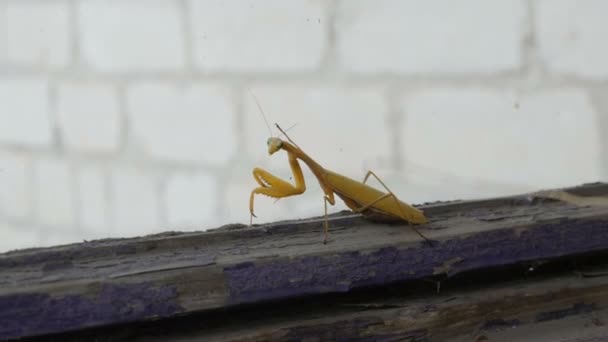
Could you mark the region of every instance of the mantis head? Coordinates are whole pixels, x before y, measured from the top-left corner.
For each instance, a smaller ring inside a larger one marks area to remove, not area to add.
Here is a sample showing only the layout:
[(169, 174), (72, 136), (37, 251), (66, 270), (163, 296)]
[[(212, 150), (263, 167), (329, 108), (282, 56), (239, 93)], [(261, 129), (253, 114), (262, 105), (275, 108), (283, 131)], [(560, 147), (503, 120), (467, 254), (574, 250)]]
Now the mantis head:
[(270, 137), (267, 141), (269, 155), (271, 155), (280, 150), (283, 144), (283, 141), (279, 138), (274, 137)]

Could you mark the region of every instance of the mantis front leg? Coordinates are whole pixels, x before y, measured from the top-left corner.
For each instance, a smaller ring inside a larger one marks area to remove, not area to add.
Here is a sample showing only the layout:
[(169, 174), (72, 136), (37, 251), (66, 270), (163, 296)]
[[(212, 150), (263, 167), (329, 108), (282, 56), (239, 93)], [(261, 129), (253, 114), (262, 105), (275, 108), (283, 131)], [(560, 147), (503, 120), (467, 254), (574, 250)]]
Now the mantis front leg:
[(278, 199), (295, 195), (302, 194), (306, 189), (303, 173), (295, 155), (288, 152), (288, 157), (291, 170), (295, 181), (295, 186), (286, 181), (272, 174), (265, 170), (258, 168), (254, 168), (253, 173), (254, 178), (260, 186), (256, 188), (251, 192), (250, 199), (250, 225), (252, 224), (252, 220), (255, 216), (254, 211), (254, 198), (255, 194), (261, 194)]

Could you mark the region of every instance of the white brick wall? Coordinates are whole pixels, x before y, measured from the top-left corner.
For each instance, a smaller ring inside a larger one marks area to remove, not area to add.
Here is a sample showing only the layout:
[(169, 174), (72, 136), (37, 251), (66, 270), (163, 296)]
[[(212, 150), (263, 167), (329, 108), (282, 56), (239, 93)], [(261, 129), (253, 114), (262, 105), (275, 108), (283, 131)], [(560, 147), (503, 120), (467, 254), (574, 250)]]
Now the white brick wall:
[[(402, 100), (405, 116), (403, 127), (403, 158), (413, 165), (439, 170), (454, 177), (474, 178), (482, 182), (542, 187), (558, 187), (564, 184), (577, 184), (601, 177), (599, 136), (601, 131), (597, 126), (597, 114), (584, 91), (574, 88), (530, 90), (522, 94), (510, 89), (492, 89), (476, 87), (458, 88), (451, 87), (440, 89), (435, 88), (406, 94)], [(468, 194), (474, 197), (476, 189), (469, 189)], [(569, 170), (566, 172), (556, 172), (556, 170)]]
[(109, 204), (110, 194), (110, 188), (108, 187), (109, 179), (105, 170), (95, 165), (87, 164), (79, 165), (76, 178), (77, 186), (77, 200), (79, 204), (79, 225), (87, 232), (87, 236), (91, 236), (101, 238), (114, 233), (112, 223), (109, 218), (110, 216), (110, 208)]
[(514, 70), (520, 67), (522, 54), (521, 40), (525, 29), (525, 2), (521, 0), (505, 1), (467, 0), (455, 2), (447, 0), (429, 0), (425, 1), (403, 0), (351, 0), (340, 1), (337, 13), (337, 46), (339, 62), (349, 70), (364, 72), (392, 72), (416, 74), (423, 73), (431, 74), (440, 73), (488, 73)]
[(74, 185), (72, 181), (73, 175), (69, 164), (62, 160), (52, 158), (45, 158), (37, 161), (35, 166), (35, 206), (37, 210), (37, 218), (41, 221), (53, 226), (70, 226), (75, 223), (76, 209), (76, 201), (74, 197)]
[[(270, 133), (248, 88), (255, 94), (271, 125), (278, 122), (288, 133), (308, 154), (326, 167), (358, 180), (371, 168), (405, 201), (413, 202), (502, 195), (608, 179), (608, 58), (606, 2), (601, 0), (454, 0), (340, 0), (248, 1), (191, 0), (0, 0), (0, 236), (0, 250), (160, 232), (166, 230), (200, 230), (226, 223), (249, 222), (248, 204), (250, 191), (257, 186), (250, 172), (256, 165), (292, 182), (285, 152), (268, 157), (266, 141)], [(263, 196), (255, 197), (256, 223), (323, 214), (322, 192), (309, 170), (303, 165), (307, 188), (303, 195), (276, 201)], [(346, 208), (339, 200), (331, 212)]]
[(24, 230), (23, 227), (15, 226), (4, 223), (0, 224), (0, 233), (2, 237), (0, 240), (0, 251), (5, 251), (22, 248), (31, 248), (34, 242), (38, 245), (40, 245), (42, 241), (40, 232), (34, 229)]
[(132, 142), (142, 154), (157, 158), (175, 161), (204, 162), (214, 164), (223, 164), (234, 154), (236, 137), (234, 119), (235, 114), (234, 101), (229, 88), (217, 85), (197, 84), (171, 84), (157, 82), (135, 85), (128, 90), (127, 111), (133, 133)]
[(110, 191), (110, 199), (112, 206), (111, 210), (114, 215), (114, 232), (120, 236), (134, 236), (146, 233), (152, 232), (160, 226), (161, 218), (161, 202), (158, 179), (154, 174), (144, 169), (137, 167), (130, 167), (118, 166), (112, 172)]
[(0, 26), (4, 22), (6, 58), (9, 64), (19, 66), (42, 68), (47, 67), (56, 68), (67, 67), (72, 60), (71, 55), (72, 32), (70, 26), (68, 7), (68, 1), (56, 1), (45, 2), (19, 1), (9, 1), (5, 3), (4, 20), (0, 22)]
[(84, 82), (67, 82), (59, 85), (58, 89), (57, 108), (58, 122), (61, 129), (63, 143), (70, 149), (82, 152), (94, 152), (109, 153), (116, 152), (120, 142), (121, 130), (120, 131), (121, 117), (117, 94), (116, 90), (107, 85)]
[(538, 36), (540, 56), (546, 64), (547, 68), (557, 73), (596, 80), (606, 79), (608, 75), (608, 50), (603, 42), (608, 34), (608, 25), (606, 21), (606, 13), (608, 13), (608, 2), (601, 0), (583, 0), (579, 1), (567, 0), (540, 0), (535, 2), (535, 10), (537, 14), (536, 29)]
[(269, 0), (262, 2), (250, 0), (244, 1), (227, 1), (219, 0), (207, 1), (189, 0), (194, 56), (197, 67), (210, 71), (227, 70), (256, 72), (265, 71), (275, 72), (297, 70), (310, 70), (318, 67), (322, 59), (327, 37), (326, 33), (328, 24), (324, 1), (295, 1)]
[(42, 79), (20, 78), (11, 77), (0, 79), (0, 103), (2, 107), (0, 111), (0, 143), (18, 145), (41, 146), (47, 146), (51, 144), (53, 139), (52, 132), (52, 125), (48, 95), (48, 86), (46, 81)]
[(81, 52), (84, 63), (92, 68), (102, 71), (115, 72), (129, 72), (167, 70), (173, 70), (184, 66), (185, 61), (184, 40), (185, 36), (180, 21), (181, 17), (178, 11), (178, 1), (164, 0), (85, 0), (77, 2)]
[(220, 224), (216, 219), (214, 214), (218, 205), (217, 200), (217, 195), (218, 187), (214, 178), (209, 174), (176, 174), (171, 176), (168, 181), (166, 190), (167, 214), (167, 222), (170, 227), (184, 229), (200, 229), (201, 225), (212, 224)]
[(30, 163), (27, 157), (16, 153), (5, 152), (0, 154), (0, 190), (0, 212), (2, 216), (13, 219), (25, 219), (32, 215), (31, 180), (31, 174), (29, 171)]

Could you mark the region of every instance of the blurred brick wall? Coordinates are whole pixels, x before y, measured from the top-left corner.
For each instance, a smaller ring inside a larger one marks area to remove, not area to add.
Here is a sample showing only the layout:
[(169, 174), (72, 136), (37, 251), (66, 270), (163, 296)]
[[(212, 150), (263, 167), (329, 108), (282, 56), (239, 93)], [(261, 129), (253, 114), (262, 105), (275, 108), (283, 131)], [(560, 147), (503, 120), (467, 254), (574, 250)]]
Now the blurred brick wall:
[[(601, 0), (361, 0), (327, 1), (81, 0), (0, 0), (0, 238), (0, 250), (53, 244), (105, 237), (131, 236), (170, 230), (198, 230), (232, 222), (248, 222), (248, 193), (256, 186), (250, 170), (259, 165), (287, 179), (290, 175), (284, 153), (269, 159), (266, 153), (268, 130), (248, 89), (254, 92), (270, 122), (284, 126), (299, 145), (326, 167), (359, 180), (367, 169), (374, 169), (404, 201), (415, 202), (500, 195), (608, 179), (608, 2)], [(306, 171), (308, 190), (303, 196), (275, 201), (262, 196), (255, 199), (259, 222), (323, 214), (323, 201), (315, 179)]]

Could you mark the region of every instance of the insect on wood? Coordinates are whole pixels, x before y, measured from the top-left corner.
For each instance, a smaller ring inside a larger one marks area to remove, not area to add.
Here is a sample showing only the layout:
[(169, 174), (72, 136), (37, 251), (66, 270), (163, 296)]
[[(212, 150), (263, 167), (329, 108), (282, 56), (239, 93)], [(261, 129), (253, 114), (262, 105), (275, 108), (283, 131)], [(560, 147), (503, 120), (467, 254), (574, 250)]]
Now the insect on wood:
[[(421, 224), (428, 223), (423, 211), (400, 200), (384, 183), (374, 172), (369, 170), (362, 181), (357, 181), (324, 168), (304, 152), (286, 133), (278, 124), (274, 124), (287, 139), (287, 141), (272, 136), (271, 128), (266, 121), (271, 136), (267, 141), (268, 154), (272, 155), (280, 150), (286, 150), (295, 185), (260, 168), (253, 168), (253, 174), (254, 178), (260, 186), (252, 190), (250, 197), (250, 225), (254, 216), (254, 195), (260, 194), (279, 199), (304, 193), (306, 189), (304, 177), (298, 160), (303, 161), (310, 169), (318, 181), (324, 193), (325, 214), (323, 243), (327, 243), (328, 231), (327, 203), (334, 205), (335, 199), (334, 194), (341, 198), (350, 209), (361, 214), (366, 218), (378, 222), (407, 222), (413, 230), (430, 244), (429, 240), (410, 224)], [(384, 188), (386, 193), (366, 184), (370, 176), (375, 177)], [(255, 96), (251, 93), (265, 121), (265, 116)]]

